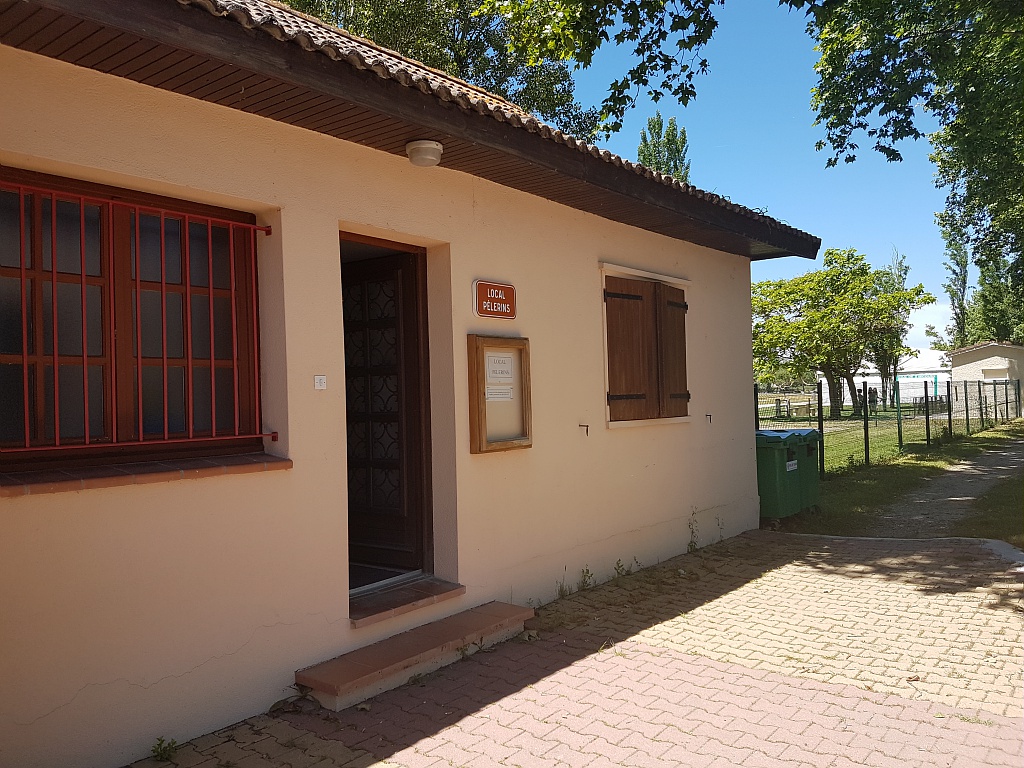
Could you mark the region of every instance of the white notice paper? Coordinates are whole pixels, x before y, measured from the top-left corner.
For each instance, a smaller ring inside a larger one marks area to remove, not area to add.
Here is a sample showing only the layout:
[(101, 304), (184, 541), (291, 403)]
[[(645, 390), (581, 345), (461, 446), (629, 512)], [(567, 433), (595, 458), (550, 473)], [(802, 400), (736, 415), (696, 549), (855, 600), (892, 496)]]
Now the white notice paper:
[(513, 356), (507, 353), (497, 354), (488, 353), (486, 356), (486, 369), (487, 371), (486, 380), (488, 384), (509, 384), (513, 383)]
[(487, 386), (485, 389), (485, 401), (511, 401), (514, 399), (513, 394), (513, 387), (509, 386)]

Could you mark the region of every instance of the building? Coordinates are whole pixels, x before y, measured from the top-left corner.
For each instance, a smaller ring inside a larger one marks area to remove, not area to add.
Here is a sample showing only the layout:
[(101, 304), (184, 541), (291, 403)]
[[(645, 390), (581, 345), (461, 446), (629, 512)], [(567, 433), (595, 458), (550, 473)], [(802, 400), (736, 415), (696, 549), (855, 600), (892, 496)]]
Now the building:
[(1024, 378), (1024, 346), (1001, 342), (989, 341), (949, 352), (952, 365), (952, 378), (956, 381), (975, 381), (994, 382), (1010, 380), (1015, 381)]
[[(183, 740), (262, 710), (285, 694), (296, 670), (488, 601), (544, 603), (585, 567), (606, 579), (618, 559), (649, 564), (686, 550), (692, 525), (702, 544), (758, 525), (750, 392), (750, 260), (817, 254), (816, 237), (563, 136), (496, 97), (262, 0), (141, 0), (131, 3), (0, 0), (0, 510), (0, 765), (111, 766), (144, 756), (158, 736)], [(446, 600), (416, 600), (367, 613), (366, 602), (393, 575), (439, 585)], [(439, 167), (416, 167), (406, 155), (415, 140), (442, 144)]]

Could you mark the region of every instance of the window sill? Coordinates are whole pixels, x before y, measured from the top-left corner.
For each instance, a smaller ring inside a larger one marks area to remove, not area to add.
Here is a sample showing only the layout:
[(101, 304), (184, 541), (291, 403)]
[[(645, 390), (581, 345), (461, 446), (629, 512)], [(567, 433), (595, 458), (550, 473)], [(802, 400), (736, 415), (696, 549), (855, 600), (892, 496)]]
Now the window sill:
[(218, 457), (127, 463), (74, 469), (34, 471), (0, 474), (0, 498), (63, 492), (151, 483), (225, 475), (288, 469), (292, 467), (292, 460), (263, 453), (253, 453)]
[(614, 429), (671, 424), (689, 423), (693, 420), (693, 416), (682, 416), (680, 417), (674, 417), (616, 421), (607, 421), (606, 425), (608, 429)]

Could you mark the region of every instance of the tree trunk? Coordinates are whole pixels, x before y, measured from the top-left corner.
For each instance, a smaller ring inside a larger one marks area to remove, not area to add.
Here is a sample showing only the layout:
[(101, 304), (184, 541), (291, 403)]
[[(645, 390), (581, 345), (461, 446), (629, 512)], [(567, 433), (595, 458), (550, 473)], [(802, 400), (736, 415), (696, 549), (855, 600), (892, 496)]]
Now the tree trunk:
[(862, 401), (858, 393), (857, 387), (852, 373), (846, 373), (844, 376), (851, 393), (853, 404), (853, 412), (852, 416), (856, 417), (862, 414), (861, 405), (862, 407)]
[(837, 378), (833, 372), (828, 370), (822, 370), (828, 387), (830, 404), (829, 409), (829, 419), (839, 419), (842, 415), (842, 409), (843, 395), (841, 382)]
[(892, 380), (893, 383), (889, 390), (889, 408), (894, 410), (896, 406), (895, 399), (895, 384), (898, 374), (898, 369), (900, 361), (898, 355), (893, 358), (891, 370)]

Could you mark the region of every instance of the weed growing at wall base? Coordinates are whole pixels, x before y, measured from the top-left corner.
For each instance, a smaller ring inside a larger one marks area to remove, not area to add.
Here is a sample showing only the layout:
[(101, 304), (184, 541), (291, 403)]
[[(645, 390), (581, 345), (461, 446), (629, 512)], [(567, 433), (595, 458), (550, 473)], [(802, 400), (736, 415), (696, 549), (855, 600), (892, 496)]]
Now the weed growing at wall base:
[(151, 748), (151, 754), (157, 760), (166, 762), (170, 762), (174, 757), (178, 748), (178, 744), (175, 739), (166, 740), (162, 737), (158, 737), (156, 742)]

